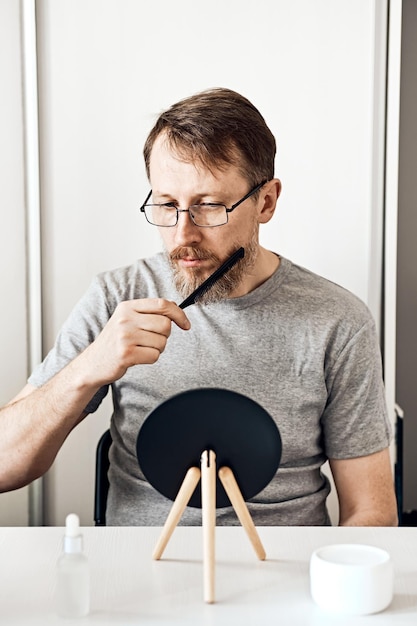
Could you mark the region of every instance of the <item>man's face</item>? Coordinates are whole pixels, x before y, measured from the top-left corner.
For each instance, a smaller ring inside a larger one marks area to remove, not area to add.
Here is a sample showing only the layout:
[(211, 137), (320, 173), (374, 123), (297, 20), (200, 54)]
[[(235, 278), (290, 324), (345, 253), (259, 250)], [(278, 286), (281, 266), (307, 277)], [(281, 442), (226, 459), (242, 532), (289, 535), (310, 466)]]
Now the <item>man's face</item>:
[[(229, 219), (227, 224), (215, 227), (198, 227), (192, 221), (189, 213), (180, 213), (176, 227), (160, 228), (159, 230), (173, 269), (175, 284), (184, 299), (211, 274), (236, 250), (242, 245), (245, 250), (245, 257), (216, 284), (207, 294), (206, 299), (213, 301), (227, 297), (242, 295), (248, 291), (245, 286), (248, 281), (255, 265), (258, 249), (258, 225), (256, 202), (253, 198), (249, 198), (228, 215)], [(181, 160), (160, 135), (156, 141), (152, 150), (150, 161), (150, 181), (153, 192), (153, 202), (158, 203), (174, 202), (179, 209), (186, 209), (191, 205), (206, 202), (222, 203), (229, 207), (236, 202), (249, 191), (249, 185), (236, 166), (229, 166), (223, 170), (208, 170), (199, 165)]]

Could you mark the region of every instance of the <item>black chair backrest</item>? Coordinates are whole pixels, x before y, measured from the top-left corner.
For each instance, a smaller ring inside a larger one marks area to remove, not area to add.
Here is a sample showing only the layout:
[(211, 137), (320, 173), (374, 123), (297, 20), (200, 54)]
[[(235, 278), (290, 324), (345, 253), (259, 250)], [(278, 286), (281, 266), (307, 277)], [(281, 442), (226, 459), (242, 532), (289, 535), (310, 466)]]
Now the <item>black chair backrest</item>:
[(106, 526), (106, 509), (108, 492), (109, 488), (108, 471), (110, 463), (108, 455), (112, 440), (109, 429), (100, 437), (96, 451), (95, 485), (94, 510), (94, 520), (96, 526)]

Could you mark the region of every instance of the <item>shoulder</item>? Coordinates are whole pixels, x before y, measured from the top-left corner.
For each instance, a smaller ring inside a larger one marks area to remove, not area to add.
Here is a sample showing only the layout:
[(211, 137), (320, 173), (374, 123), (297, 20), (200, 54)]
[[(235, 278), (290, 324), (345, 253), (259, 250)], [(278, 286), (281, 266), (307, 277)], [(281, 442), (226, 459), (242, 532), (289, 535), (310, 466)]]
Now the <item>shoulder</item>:
[(374, 358), (379, 349), (379, 339), (374, 319), (367, 305), (357, 296), (345, 288), (303, 267), (297, 265), (287, 260), (283, 260), (282, 268), (284, 272), (280, 288), (277, 292), (276, 306), (282, 314), (287, 330), (301, 342), (306, 342), (316, 350), (323, 353), (323, 357), (328, 365), (337, 361), (340, 355), (346, 354), (355, 348)]
[(301, 309), (313, 317), (317, 316), (322, 320), (326, 319), (349, 320), (350, 324), (360, 327), (374, 320), (368, 307), (359, 297), (340, 285), (284, 258), (283, 263), (286, 272), (282, 287), (287, 293), (288, 297), (292, 298)]

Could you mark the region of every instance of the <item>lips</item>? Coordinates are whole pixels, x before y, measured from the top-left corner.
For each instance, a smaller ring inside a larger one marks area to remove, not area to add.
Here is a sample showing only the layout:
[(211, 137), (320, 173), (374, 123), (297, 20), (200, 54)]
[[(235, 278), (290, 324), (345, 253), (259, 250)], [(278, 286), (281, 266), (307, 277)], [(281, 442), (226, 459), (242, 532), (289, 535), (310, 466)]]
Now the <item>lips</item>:
[(208, 250), (190, 246), (185, 247), (179, 247), (173, 250), (170, 254), (171, 263), (178, 268), (196, 270), (204, 269), (205, 271), (209, 271), (212, 267), (215, 268), (220, 263), (216, 256)]
[(194, 267), (201, 266), (201, 265), (204, 261), (204, 259), (201, 259), (193, 257), (183, 257), (178, 260), (180, 264), (181, 265), (185, 267)]

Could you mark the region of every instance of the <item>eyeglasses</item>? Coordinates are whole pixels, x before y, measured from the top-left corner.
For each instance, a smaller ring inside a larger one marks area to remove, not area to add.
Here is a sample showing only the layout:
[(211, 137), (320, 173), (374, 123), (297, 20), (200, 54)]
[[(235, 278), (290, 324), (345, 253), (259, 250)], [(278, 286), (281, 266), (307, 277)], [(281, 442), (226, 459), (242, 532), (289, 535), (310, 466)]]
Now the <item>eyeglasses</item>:
[(204, 203), (192, 205), (186, 209), (179, 209), (174, 202), (158, 204), (147, 204), (152, 194), (152, 189), (149, 193), (140, 209), (145, 215), (147, 221), (151, 224), (160, 227), (174, 227), (178, 222), (178, 215), (182, 212), (188, 212), (194, 224), (200, 227), (214, 227), (223, 225), (228, 223), (228, 214), (230, 213), (259, 190), (262, 186), (266, 184), (267, 180), (265, 180), (252, 189), (239, 200), (229, 208), (220, 203)]

